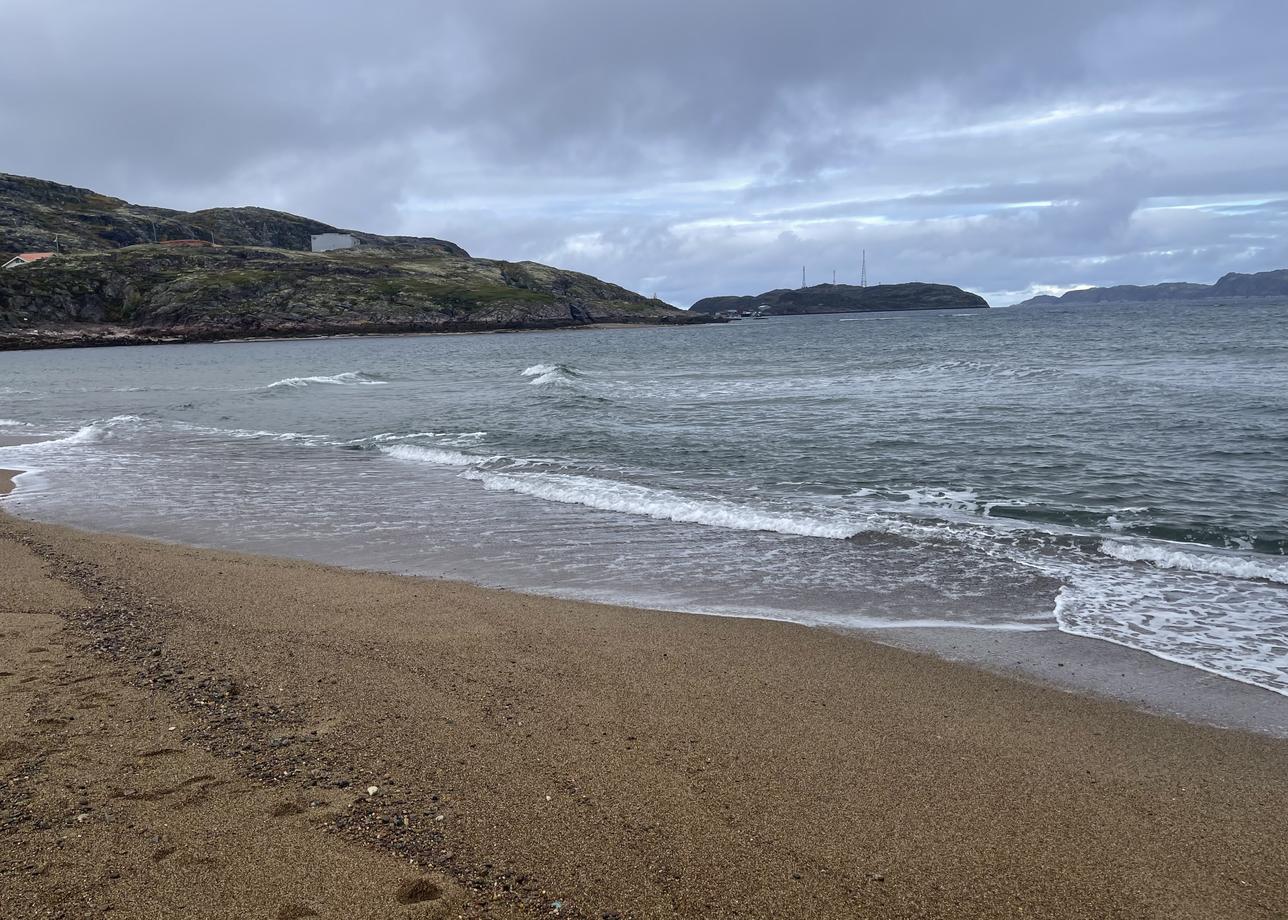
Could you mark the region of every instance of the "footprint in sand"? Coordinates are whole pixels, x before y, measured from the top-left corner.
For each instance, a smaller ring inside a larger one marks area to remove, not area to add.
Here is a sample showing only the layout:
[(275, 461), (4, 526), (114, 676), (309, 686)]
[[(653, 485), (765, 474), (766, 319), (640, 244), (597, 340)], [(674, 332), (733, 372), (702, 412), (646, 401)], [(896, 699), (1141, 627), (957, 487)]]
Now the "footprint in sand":
[(289, 903), (283, 905), (278, 911), (276, 915), (277, 920), (301, 920), (301, 918), (315, 917), (319, 916), (318, 912), (307, 906), (293, 903)]
[(275, 806), (271, 812), (271, 817), (285, 817), (302, 814), (305, 810), (304, 806), (297, 802), (282, 802)]
[(402, 883), (397, 889), (395, 897), (398, 902), (404, 904), (417, 904), (441, 899), (443, 895), (443, 889), (428, 877), (419, 877)]

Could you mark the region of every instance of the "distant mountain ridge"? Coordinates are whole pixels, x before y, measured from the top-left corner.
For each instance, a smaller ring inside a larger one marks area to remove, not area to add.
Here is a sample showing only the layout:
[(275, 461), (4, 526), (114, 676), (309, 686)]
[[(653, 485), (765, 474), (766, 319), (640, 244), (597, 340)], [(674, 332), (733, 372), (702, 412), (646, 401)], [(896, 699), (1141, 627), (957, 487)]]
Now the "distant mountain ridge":
[(758, 311), (770, 315), (802, 315), (806, 314), (954, 309), (987, 309), (989, 305), (981, 296), (951, 285), (916, 282), (866, 286), (824, 284), (794, 289), (779, 289), (752, 296), (720, 296), (705, 298), (692, 305), (690, 312), (716, 314), (730, 311)]
[(1288, 268), (1249, 274), (1230, 272), (1211, 285), (1183, 282), (1173, 282), (1150, 285), (1122, 285), (1071, 290), (1061, 295), (1040, 295), (1019, 303), (1014, 306), (1040, 306), (1060, 304), (1085, 304), (1199, 300), (1241, 297), (1288, 297)]

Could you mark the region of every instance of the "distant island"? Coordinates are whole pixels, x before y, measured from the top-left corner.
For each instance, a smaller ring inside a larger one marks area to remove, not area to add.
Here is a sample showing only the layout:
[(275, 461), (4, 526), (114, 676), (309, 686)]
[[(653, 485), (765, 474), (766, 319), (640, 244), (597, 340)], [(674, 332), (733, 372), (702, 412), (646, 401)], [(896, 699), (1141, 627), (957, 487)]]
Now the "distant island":
[(1183, 282), (1173, 282), (1150, 285), (1122, 285), (1071, 290), (1059, 296), (1040, 295), (1019, 303), (1014, 306), (1035, 306), (1114, 303), (1142, 303), (1168, 301), (1219, 300), (1233, 298), (1262, 297), (1288, 297), (1288, 268), (1249, 274), (1230, 272), (1211, 285)]
[(794, 289), (777, 289), (754, 296), (716, 296), (699, 300), (690, 308), (690, 312), (711, 315), (747, 312), (773, 316), (813, 314), (958, 309), (988, 309), (988, 303), (980, 296), (951, 285), (913, 282), (909, 283), (864, 286), (837, 284), (822, 284)]
[(140, 206), (84, 189), (33, 178), (0, 174), (0, 273), (0, 349), (31, 348), (371, 333), (446, 332), (580, 327), (601, 324), (683, 324), (715, 321), (713, 317), (690, 313), (584, 274), (528, 262), (508, 262), (475, 258), (454, 243), (432, 238), (387, 236), (344, 230), (304, 217), (256, 207), (220, 208), (191, 212)]

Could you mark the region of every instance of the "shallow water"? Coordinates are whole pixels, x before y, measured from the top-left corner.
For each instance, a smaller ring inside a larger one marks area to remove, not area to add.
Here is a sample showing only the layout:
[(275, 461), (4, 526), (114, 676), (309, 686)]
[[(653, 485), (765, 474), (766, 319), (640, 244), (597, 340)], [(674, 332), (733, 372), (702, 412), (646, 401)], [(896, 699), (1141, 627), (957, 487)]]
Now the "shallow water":
[(634, 604), (859, 628), (952, 625), (1008, 630), (1053, 629), (1102, 638), (1288, 695), (1288, 305), (1254, 303), (1228, 306), (1152, 305), (768, 319), (697, 328), (294, 341), (0, 354), (0, 433), (55, 435), (47, 444), (0, 447), (0, 466), (31, 469), (5, 505), (27, 516), (192, 542)]

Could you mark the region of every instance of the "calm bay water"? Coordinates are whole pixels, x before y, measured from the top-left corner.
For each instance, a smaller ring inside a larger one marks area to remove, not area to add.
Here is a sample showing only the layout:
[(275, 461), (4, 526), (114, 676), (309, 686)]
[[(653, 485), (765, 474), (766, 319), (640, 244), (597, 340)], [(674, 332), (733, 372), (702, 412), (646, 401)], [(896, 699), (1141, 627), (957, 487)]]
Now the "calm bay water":
[(25, 516), (199, 544), (299, 556), (348, 565), (453, 577), (547, 593), (713, 613), (765, 616), (852, 628), (949, 625), (1008, 630), (1056, 629), (1106, 639), (1288, 695), (1288, 304), (1160, 305), (769, 319), (701, 328), (295, 341), (0, 354), (0, 434), (52, 436), (45, 444), (0, 447), (0, 466), (29, 469), (5, 507)]

